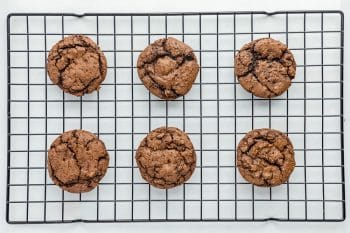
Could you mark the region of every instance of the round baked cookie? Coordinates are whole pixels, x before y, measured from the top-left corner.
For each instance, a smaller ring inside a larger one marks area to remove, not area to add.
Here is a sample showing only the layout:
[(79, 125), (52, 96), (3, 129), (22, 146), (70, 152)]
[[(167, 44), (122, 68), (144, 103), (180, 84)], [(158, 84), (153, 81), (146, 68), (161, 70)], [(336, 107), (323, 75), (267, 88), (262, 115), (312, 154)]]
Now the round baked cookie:
[(175, 127), (161, 127), (152, 131), (144, 138), (139, 146), (135, 157), (142, 177), (149, 183), (157, 188), (168, 189), (182, 184), (188, 180), (194, 172), (196, 165), (196, 155), (192, 143), (186, 133)]
[(199, 66), (195, 55), (191, 47), (180, 41), (174, 38), (169, 37), (156, 40), (156, 41), (145, 48), (143, 52), (139, 55), (137, 65), (139, 77), (147, 89), (156, 96), (162, 99), (175, 99), (186, 94), (191, 89), (192, 85), (195, 80), (199, 70)]
[(291, 84), (292, 79), (294, 79), (296, 72), (296, 64), (293, 55), (286, 45), (276, 40), (269, 38), (261, 38), (253, 41), (243, 46), (237, 54), (235, 58), (235, 73), (239, 82), (243, 88), (258, 97), (265, 98), (270, 98), (281, 95), (283, 93), (288, 89)]
[(249, 182), (255, 185), (269, 187), (280, 185), (288, 180), (295, 166), (294, 151), (292, 143), (287, 136), (279, 131), (272, 129), (268, 129), (256, 129), (248, 132), (238, 145), (237, 150), (237, 166), (241, 175)]
[(53, 83), (57, 85), (65, 92), (77, 96), (81, 96), (99, 89), (106, 76), (107, 68), (107, 64), (105, 56), (95, 42), (94, 42), (88, 37), (81, 35), (73, 35), (64, 38), (55, 44), (51, 49), (48, 56), (47, 67), (48, 74)]
[(109, 162), (109, 156), (105, 147), (104, 143), (93, 134), (87, 131), (81, 130), (70, 130), (72, 131), (67, 131), (54, 140), (48, 152), (48, 168), (49, 174), (53, 182), (64, 190), (74, 193), (87, 192), (95, 188), (104, 176), (107, 170)]

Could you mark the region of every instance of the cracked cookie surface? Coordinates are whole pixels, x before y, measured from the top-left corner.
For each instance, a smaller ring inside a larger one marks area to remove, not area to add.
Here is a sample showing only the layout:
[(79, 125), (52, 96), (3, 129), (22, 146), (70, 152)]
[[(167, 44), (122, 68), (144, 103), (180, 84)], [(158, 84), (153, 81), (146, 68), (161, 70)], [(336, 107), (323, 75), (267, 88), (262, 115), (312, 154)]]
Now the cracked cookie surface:
[(293, 55), (286, 45), (276, 40), (269, 38), (261, 38), (253, 41), (243, 46), (235, 57), (235, 73), (237, 76), (238, 80), (243, 88), (258, 97), (265, 98), (270, 98), (281, 95), (288, 89), (291, 84), (291, 80), (294, 79), (296, 71), (296, 64)]
[(137, 65), (138, 73), (139, 77), (147, 89), (156, 96), (162, 99), (175, 99), (188, 93), (191, 88), (193, 83), (195, 80), (199, 70), (199, 66), (195, 55), (191, 47), (180, 41), (174, 38), (168, 37), (170, 38), (163, 38), (156, 41), (145, 48), (143, 52), (139, 55)]
[(188, 180), (194, 172), (196, 165), (196, 155), (192, 143), (186, 133), (175, 127), (160, 127), (150, 132), (142, 141), (136, 153), (135, 157), (142, 177), (149, 183), (157, 188), (168, 189), (182, 184)]
[(49, 76), (53, 83), (57, 85), (65, 92), (77, 96), (81, 96), (99, 89), (106, 76), (107, 68), (107, 64), (105, 56), (95, 42), (94, 42), (88, 37), (81, 35), (73, 35), (64, 38), (55, 44), (50, 51), (47, 62), (47, 69)]
[(87, 192), (95, 188), (106, 173), (109, 162), (109, 156), (105, 147), (104, 143), (93, 134), (87, 131), (81, 130), (73, 130), (65, 132), (57, 138), (55, 139), (50, 148), (48, 154), (48, 168), (49, 174), (53, 182), (64, 190), (74, 193)]
[(240, 142), (237, 148), (237, 166), (241, 175), (249, 182), (255, 185), (269, 187), (279, 185), (287, 181), (295, 166), (294, 151), (292, 143), (287, 136), (279, 131), (271, 129), (255, 129), (255, 130), (248, 132)]

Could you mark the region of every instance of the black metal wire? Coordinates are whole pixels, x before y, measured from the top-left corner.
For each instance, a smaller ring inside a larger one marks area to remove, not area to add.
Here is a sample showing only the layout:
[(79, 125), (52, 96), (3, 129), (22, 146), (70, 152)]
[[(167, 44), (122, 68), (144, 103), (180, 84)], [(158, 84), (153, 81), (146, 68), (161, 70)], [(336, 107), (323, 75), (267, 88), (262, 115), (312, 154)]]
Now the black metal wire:
[[(303, 155), (304, 161), (304, 192), (305, 212), (305, 219), (308, 220), (308, 204), (307, 199), (308, 201), (307, 194), (307, 178), (306, 151), (304, 151), (304, 157)], [(306, 84), (304, 83), (303, 87), (304, 103), (304, 124), (303, 122), (304, 131), (306, 131), (306, 88)], [(304, 35), (303, 40), (304, 48), (306, 47), (306, 32), (305, 34), (306, 26), (306, 13), (304, 13), (303, 16), (303, 25)], [(303, 147), (306, 148), (306, 137), (304, 134), (303, 141)], [(305, 48), (304, 51), (304, 65), (306, 65), (307, 64), (306, 59), (306, 53)], [(304, 67), (304, 81), (306, 78), (306, 70)]]
[[(25, 13), (9, 14), (7, 22), (8, 98), (8, 154), (6, 219), (8, 223), (114, 222), (195, 221), (339, 221), (345, 220), (344, 142), (343, 111), (343, 61), (344, 31), (343, 13), (338, 11), (283, 11), (271, 13), (265, 12), (151, 13), (125, 13), (109, 14), (91, 13), (87, 14)], [(48, 87), (54, 85), (47, 81), (47, 75), (45, 71), (45, 81), (32, 83), (33, 78), (30, 72), (34, 70), (45, 70), (45, 65), (32, 67), (29, 55), (39, 53), (48, 54), (47, 36), (65, 36), (71, 33), (65, 33), (65, 17), (94, 17), (96, 24), (96, 33), (87, 33), (86, 35), (95, 36), (98, 44), (102, 36), (113, 37), (113, 48), (102, 50), (107, 53), (113, 53), (113, 62), (109, 62), (108, 70), (114, 70), (113, 83), (103, 83), (102, 87), (113, 86), (113, 99), (104, 99), (98, 92), (96, 98), (87, 99), (83, 98), (71, 99), (62, 94), (62, 99), (48, 99)], [(31, 136), (45, 136), (45, 148), (49, 145), (49, 138), (53, 138), (62, 132), (50, 132), (48, 120), (62, 119), (62, 131), (66, 130), (69, 120), (78, 120), (80, 129), (84, 127), (83, 120), (97, 120), (96, 134), (100, 137), (113, 137), (114, 146), (107, 149), (115, 161), (109, 165), (108, 172), (115, 173), (112, 180), (102, 181), (96, 191), (96, 197), (92, 199), (81, 194), (74, 201), (62, 191), (61, 199), (48, 199), (48, 189), (55, 186), (47, 179), (46, 155), (44, 166), (34, 166), (30, 164), (31, 153), (46, 153), (46, 149), (31, 148)], [(237, 52), (236, 38), (241, 35), (250, 36), (250, 39), (264, 34), (270, 36), (285, 35), (287, 46), (292, 34), (302, 35), (304, 39), (303, 47), (289, 48), (293, 51), (300, 51), (304, 53), (304, 64), (298, 64), (298, 68), (303, 69), (305, 80), (296, 80), (292, 83), (303, 85), (303, 97), (292, 97), (288, 91), (286, 95), (268, 101), (251, 96), (244, 98), (237, 96), (238, 81), (224, 82), (220, 80), (220, 71), (224, 69), (233, 69), (233, 66), (221, 66), (219, 53), (225, 52), (232, 53)], [(273, 197), (274, 192), (270, 189), (267, 199), (257, 196), (255, 188), (246, 182), (237, 179), (236, 161), (231, 165), (220, 164), (220, 157), (226, 152), (231, 153), (233, 159), (236, 151), (235, 146), (246, 132), (237, 128), (241, 119), (251, 119), (251, 129), (256, 126), (255, 120), (268, 118), (267, 126), (272, 127), (272, 119), (286, 119), (286, 132), (290, 137), (297, 136), (303, 138), (303, 146), (294, 150), (303, 155), (304, 164), (297, 164), (296, 169), (304, 169), (304, 180), (290, 180), (286, 185), (286, 196), (282, 198)], [(188, 132), (189, 136), (198, 138), (199, 144), (195, 151), (200, 158), (197, 164), (198, 179), (189, 181), (184, 185), (180, 196), (174, 197), (166, 191), (163, 199), (152, 196), (152, 187), (143, 181), (138, 181), (136, 175), (137, 167), (132, 158), (130, 166), (118, 164), (119, 153), (126, 152), (133, 158), (136, 144), (135, 139), (148, 133), (137, 130), (135, 121), (144, 118), (148, 123), (148, 131), (152, 130), (152, 122), (165, 119), (165, 124), (170, 124), (170, 120), (180, 119), (182, 129), (186, 131), (191, 125), (185, 120), (195, 120), (199, 122), (199, 130), (195, 132)], [(170, 36), (178, 36), (186, 43), (186, 36), (198, 37), (199, 50), (193, 50), (198, 54), (200, 67), (199, 76), (194, 86), (199, 88), (199, 97), (186, 96), (170, 103), (182, 103), (182, 112), (174, 113), (169, 112), (170, 102), (165, 101), (165, 115), (155, 115), (152, 105), (164, 101), (152, 97), (150, 93), (144, 98), (136, 97), (134, 88), (144, 84), (134, 82), (136, 69), (133, 58), (142, 50), (134, 49), (134, 38), (139, 35), (147, 38), (148, 44), (152, 42), (151, 37)], [(254, 18), (258, 15), (280, 15), (285, 17), (285, 31), (263, 32), (254, 32)], [(86, 219), (82, 217), (74, 219), (67, 217), (65, 206), (70, 203), (89, 203), (96, 204), (95, 217)], [(282, 202), (286, 204), (286, 215), (275, 217), (259, 217), (256, 212), (257, 204), (267, 202), (274, 206)], [(324, 30), (325, 16), (331, 14), (340, 16), (340, 30)], [(42, 16), (44, 28), (43, 33), (31, 32), (29, 18), (33, 16)], [(250, 18), (250, 32), (236, 32), (237, 18), (244, 15)], [(308, 30), (306, 17), (316, 14), (321, 16), (321, 30)], [(340, 46), (326, 47), (323, 40), (325, 32), (340, 35)], [(340, 62), (336, 64), (324, 64), (324, 53), (329, 50), (340, 51)], [(233, 24), (233, 32), (220, 32), (220, 16), (232, 16)], [(11, 26), (11, 18), (26, 17), (25, 32), (13, 32)], [(165, 21), (164, 33), (151, 33), (152, 17), (162, 17)], [(181, 20), (181, 32), (168, 33), (168, 21), (170, 16), (178, 16)], [(306, 64), (306, 51), (321, 50), (321, 64)], [(341, 185), (341, 198), (326, 199), (326, 185)], [(321, 67), (321, 81), (311, 81), (306, 79), (306, 70), (310, 67)], [(134, 32), (134, 18), (138, 16), (144, 16), (147, 23), (147, 31), (143, 33)], [(340, 97), (324, 97), (324, 87), (328, 84), (338, 84), (340, 88)], [(60, 17), (62, 30), (56, 33), (48, 32), (47, 22), (52, 17)], [(326, 152), (340, 152), (341, 164), (333, 165), (324, 164)], [(120, 33), (116, 30), (120, 24), (116, 19), (121, 16), (130, 18), (130, 33)], [(10, 44), (12, 36), (24, 36), (26, 40), (26, 49), (12, 49)], [(326, 67), (340, 67), (340, 76), (332, 80), (324, 80), (324, 71)], [(307, 85), (322, 84), (321, 97), (307, 98)], [(319, 131), (307, 131), (306, 120), (310, 118), (321, 118), (322, 126)], [(216, 23), (216, 32), (206, 32), (202, 25), (203, 17), (212, 16)], [(101, 32), (100, 17), (110, 17), (113, 21), (113, 31), (109, 33)], [(328, 203), (341, 203), (341, 212), (339, 218), (328, 217)], [(28, 97), (23, 99), (13, 99), (10, 92), (13, 87), (26, 87)], [(12, 54), (23, 53), (27, 57), (26, 66), (15, 66), (11, 64)], [(27, 74), (27, 82), (12, 82), (11, 75), (12, 70), (24, 70)], [(45, 99), (30, 99), (30, 87), (45, 87)], [(321, 147), (308, 149), (306, 137), (311, 135), (321, 135)], [(234, 91), (234, 98), (220, 98), (219, 85), (231, 85)], [(26, 121), (27, 129), (26, 133), (11, 132), (11, 126), (17, 119)], [(321, 34), (321, 46), (307, 47), (305, 38), (308, 35)], [(312, 100), (322, 103), (320, 114), (308, 114), (306, 104)], [(329, 135), (340, 136), (340, 147), (325, 148), (325, 138)], [(311, 151), (321, 154), (322, 160), (320, 165), (307, 164), (306, 155)], [(221, 49), (219, 36), (234, 36), (233, 49)], [(30, 49), (31, 36), (43, 36), (45, 45), (43, 49)], [(202, 36), (216, 36), (216, 49), (203, 49)], [(27, 107), (25, 116), (12, 116), (11, 105), (25, 103)], [(45, 111), (44, 116), (31, 116), (31, 103), (44, 103)], [(309, 185), (322, 185), (322, 197), (311, 199), (308, 195)], [(292, 15), (303, 18), (303, 29), (299, 31), (289, 29)], [(322, 217), (309, 217), (308, 207), (314, 203), (321, 203)], [(33, 133), (30, 123), (33, 119), (45, 121), (44, 133)], [(117, 86), (131, 86), (131, 97), (123, 99), (117, 97)], [(49, 114), (48, 105), (52, 103), (62, 103), (62, 116), (53, 116)], [(325, 172), (327, 168), (337, 168), (341, 173), (339, 180), (328, 181)], [(96, 103), (97, 116), (88, 116), (84, 114), (83, 103)], [(304, 198), (296, 198), (289, 196), (294, 184), (304, 186)], [(321, 169), (321, 180), (316, 182), (308, 179), (307, 172), (309, 168)], [(186, 17), (195, 17), (198, 21), (198, 31), (186, 31)], [(234, 119), (234, 131), (221, 131), (220, 119)], [(286, 104), (286, 114), (277, 114), (272, 112), (272, 105), (276, 100)], [(25, 166), (14, 166), (11, 162), (11, 156), (17, 153), (27, 158)], [(130, 70), (131, 83), (119, 82), (117, 74), (117, 70)], [(339, 119), (340, 131), (328, 130), (325, 126), (325, 119)], [(203, 162), (203, 152), (212, 152), (216, 154), (217, 164), (208, 165)], [(27, 141), (27, 149), (11, 149), (11, 142), (16, 140), (20, 136)], [(202, 65), (203, 53), (211, 53), (216, 55), (216, 65)], [(119, 66), (117, 53), (131, 53), (130, 65)], [(303, 103), (303, 114), (294, 114), (289, 109), (291, 100)], [(33, 219), (34, 213), (30, 207), (35, 204), (43, 204), (43, 216), (41, 220)], [(130, 49), (117, 49), (117, 37), (130, 37)], [(114, 115), (100, 115), (101, 103), (111, 103), (114, 107)], [(131, 103), (131, 116), (118, 114), (118, 103)], [(117, 119), (131, 119), (131, 132), (121, 132)], [(131, 136), (131, 148), (119, 148), (117, 136)], [(11, 188), (26, 188), (26, 200), (11, 200), (15, 194)], [(67, 103), (78, 103), (80, 113), (76, 116), (67, 116)], [(325, 105), (326, 101), (331, 101), (340, 106), (339, 114), (327, 113)], [(43, 199), (31, 200), (33, 194), (29, 191), (33, 187), (42, 187), (44, 191)], [(113, 132), (105, 132), (101, 129), (103, 119), (114, 119)], [(117, 173), (118, 169), (127, 169), (131, 176), (130, 182), (118, 180)], [(202, 69), (215, 69), (216, 80), (204, 81)], [(232, 136), (233, 148), (223, 148), (220, 144), (220, 136)], [(291, 130), (289, 119), (303, 119), (303, 130)], [(215, 132), (205, 132), (203, 128), (207, 119), (217, 120)], [(233, 114), (222, 114), (220, 105), (224, 102), (234, 103)], [(164, 205), (164, 218), (154, 217), (153, 205), (158, 203)], [(205, 115), (204, 103), (216, 103), (216, 115)], [(25, 180), (21, 183), (12, 182), (11, 173), (25, 171)], [(113, 200), (102, 199), (102, 187), (113, 187)], [(216, 98), (207, 98), (202, 88), (210, 85), (216, 88)], [(148, 114), (134, 116), (137, 110), (136, 103), (147, 103)], [(119, 199), (118, 193), (122, 187), (131, 187), (130, 199)], [(251, 104), (251, 114), (238, 113), (237, 103)], [(216, 148), (208, 148), (203, 145), (205, 136), (215, 136)], [(34, 171), (43, 171), (43, 182), (32, 182), (29, 175)], [(298, 216), (290, 215), (293, 203), (304, 203), (304, 207)], [(171, 217), (171, 204), (182, 204), (181, 216)], [(221, 181), (223, 169), (231, 169), (235, 179), (228, 181)], [(58, 204), (62, 206), (54, 211), (62, 213), (54, 219), (48, 217), (53, 210), (48, 208), (48, 204)], [(214, 169), (217, 177), (209, 182), (204, 179), (205, 169)], [(257, 113), (254, 105), (267, 102), (268, 114)], [(230, 197), (221, 197), (224, 190), (222, 185), (232, 185), (235, 189)], [(143, 198), (137, 198), (135, 188), (145, 184), (147, 195)], [(109, 218), (105, 218), (103, 204), (112, 203), (113, 215)], [(138, 218), (138, 203), (143, 204), (149, 209), (142, 219)], [(238, 191), (243, 187), (251, 187), (251, 196), (240, 197)], [(187, 111), (189, 103), (198, 103), (198, 113), (192, 114)], [(250, 215), (241, 216), (242, 203), (251, 206)], [(224, 217), (222, 211), (228, 202), (233, 214), (229, 217)], [(212, 198), (204, 197), (208, 185), (217, 192)], [(25, 213), (24, 219), (14, 219), (10, 213), (21, 211)], [(123, 211), (121, 204), (129, 206), (130, 216), (122, 217)], [(194, 217), (188, 214), (194, 206), (198, 206), (198, 216)], [(188, 198), (192, 188), (197, 187), (199, 196)], [(214, 205), (210, 212), (207, 208), (207, 204)], [(13, 205), (21, 205), (21, 209), (16, 209)]]

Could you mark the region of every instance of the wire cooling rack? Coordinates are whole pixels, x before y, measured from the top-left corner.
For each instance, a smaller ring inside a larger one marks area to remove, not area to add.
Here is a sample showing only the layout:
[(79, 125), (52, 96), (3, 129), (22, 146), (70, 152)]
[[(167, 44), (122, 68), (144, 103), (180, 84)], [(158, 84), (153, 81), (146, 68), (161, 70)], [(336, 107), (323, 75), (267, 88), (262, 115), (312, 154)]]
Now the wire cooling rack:
[[(8, 16), (8, 141), (7, 222), (14, 223), (109, 222), (160, 221), (261, 221), (268, 220), (291, 221), (341, 221), (345, 219), (344, 169), (343, 152), (343, 14), (337, 11), (266, 12), (181, 13), (129, 14), (12, 14)], [(111, 156), (108, 171), (98, 188), (89, 193), (75, 194), (64, 192), (52, 183), (48, 176), (46, 164), (47, 150), (54, 138), (64, 131), (77, 128), (81, 128), (96, 133), (105, 143)], [(153, 188), (143, 181), (134, 160), (135, 150), (143, 137), (152, 129), (163, 125), (175, 126), (187, 132), (197, 150), (198, 162), (194, 175), (186, 184), (167, 191)], [(242, 89), (234, 78), (233, 65), (234, 53), (245, 43), (261, 37), (272, 37), (286, 43), (294, 54), (297, 62), (297, 73), (290, 90), (281, 96), (270, 100), (256, 98)], [(138, 78), (135, 65), (139, 54), (151, 41), (168, 36), (175, 37), (187, 43), (194, 49), (201, 68), (193, 88), (185, 97), (172, 101), (164, 101), (156, 98), (147, 91)], [(88, 35), (99, 44), (107, 57), (108, 65), (107, 77), (100, 91), (80, 98), (65, 94), (48, 79), (45, 68), (46, 57), (52, 45), (65, 36), (78, 33)], [(236, 145), (248, 130), (269, 126), (287, 133), (293, 142), (295, 149), (296, 167), (288, 183), (272, 188), (255, 187), (247, 183), (240, 175), (236, 168), (235, 155)]]

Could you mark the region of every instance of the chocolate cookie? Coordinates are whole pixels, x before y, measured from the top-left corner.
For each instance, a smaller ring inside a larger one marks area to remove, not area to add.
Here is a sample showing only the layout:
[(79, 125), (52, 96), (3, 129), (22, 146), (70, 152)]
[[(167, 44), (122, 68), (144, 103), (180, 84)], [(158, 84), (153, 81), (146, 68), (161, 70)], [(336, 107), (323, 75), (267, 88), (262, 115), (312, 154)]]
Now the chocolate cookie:
[(195, 80), (199, 70), (199, 66), (193, 50), (186, 44), (174, 38), (164, 38), (157, 40), (151, 44), (139, 55), (137, 65), (139, 78), (150, 92), (162, 99), (175, 99), (186, 94), (191, 89), (192, 85)]
[(87, 192), (95, 188), (106, 173), (109, 162), (109, 156), (105, 147), (104, 143), (93, 134), (87, 131), (81, 130), (73, 130), (71, 131), (66, 131), (53, 142), (48, 153), (48, 168), (49, 174), (53, 182), (64, 190), (74, 193)]
[(80, 35), (72, 35), (61, 40), (53, 46), (48, 56), (47, 68), (49, 76), (53, 83), (59, 86), (63, 91), (76, 96), (81, 96), (99, 89), (106, 76), (107, 66), (106, 58), (98, 46), (88, 37)]
[(269, 38), (265, 38), (261, 39), (255, 40), (243, 46), (236, 56), (235, 59), (235, 73), (242, 87), (257, 97), (268, 98), (279, 96), (288, 89), (291, 84), (291, 80), (294, 79), (296, 71), (296, 64), (293, 55), (286, 45), (276, 40)]
[(185, 182), (190, 178), (194, 171), (196, 166), (196, 155), (192, 144), (186, 133), (175, 127), (160, 127), (150, 132), (142, 141), (138, 149), (135, 157), (142, 176), (146, 181), (157, 188), (168, 189), (179, 185)]
[(294, 151), (292, 144), (287, 136), (279, 131), (271, 129), (255, 129), (255, 130), (248, 132), (240, 142), (237, 149), (237, 166), (241, 175), (249, 182), (255, 185), (260, 186), (270, 187), (282, 184), (288, 180), (295, 166)]

